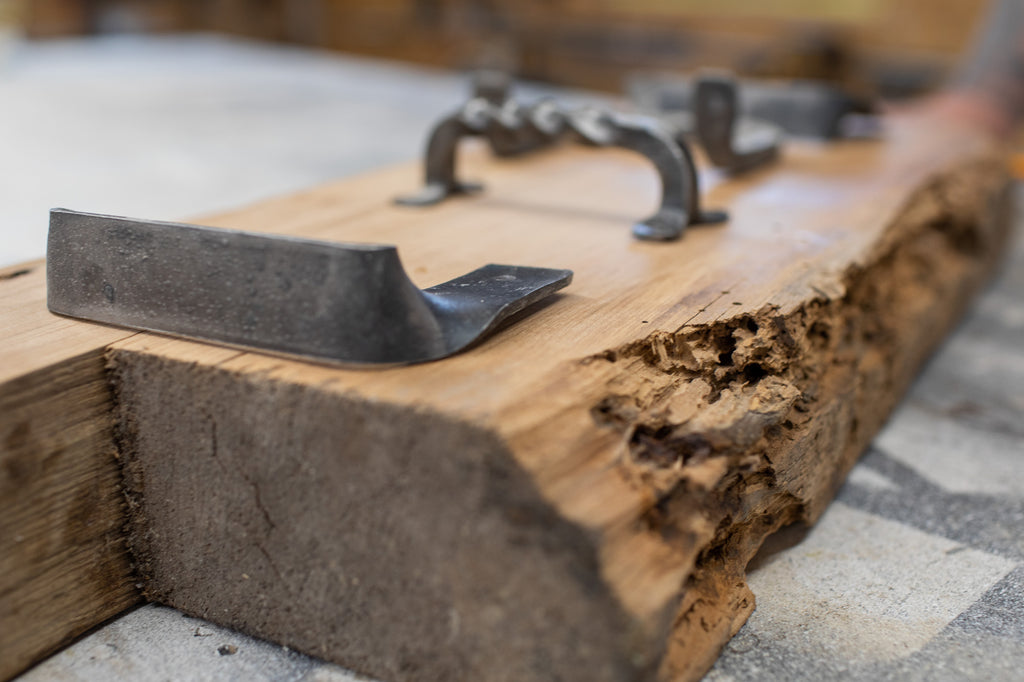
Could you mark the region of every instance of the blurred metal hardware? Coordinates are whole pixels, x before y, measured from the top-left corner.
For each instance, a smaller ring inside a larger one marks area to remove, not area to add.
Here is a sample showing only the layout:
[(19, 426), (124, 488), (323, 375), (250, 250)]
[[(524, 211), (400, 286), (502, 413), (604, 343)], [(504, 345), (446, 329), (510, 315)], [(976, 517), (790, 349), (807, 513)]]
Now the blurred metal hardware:
[[(865, 135), (864, 130), (877, 132), (877, 126), (863, 126), (863, 118), (876, 115), (877, 108), (871, 99), (851, 94), (826, 83), (796, 80), (790, 81), (769, 81), (741, 80), (737, 82), (739, 115), (775, 124), (788, 134), (798, 137), (829, 139)], [(700, 78), (685, 78), (673, 76), (636, 76), (630, 80), (629, 89), (631, 97), (641, 110), (654, 115), (676, 115), (693, 111)], [(849, 122), (858, 120), (856, 130), (851, 127)]]
[(679, 238), (688, 225), (698, 223), (718, 223), (727, 219), (725, 212), (701, 210), (696, 166), (686, 144), (674, 138), (672, 133), (652, 117), (618, 114), (590, 107), (567, 112), (550, 98), (528, 106), (509, 99), (499, 106), (485, 97), (477, 97), (465, 104), (460, 110), (439, 122), (430, 134), (425, 161), (425, 186), (418, 194), (397, 198), (396, 202), (403, 205), (420, 206), (436, 204), (453, 195), (479, 191), (480, 185), (459, 181), (456, 176), (455, 164), (457, 144), (465, 137), (483, 137), (501, 149), (532, 149), (553, 144), (566, 137), (591, 146), (626, 148), (640, 153), (654, 164), (661, 182), (661, 199), (657, 213), (634, 224), (632, 232), (637, 239), (663, 241)]
[(475, 70), (471, 76), (471, 99), (481, 98), (496, 106), (502, 106), (510, 97), (514, 78), (507, 70), (485, 68)]
[[(514, 77), (507, 71), (496, 69), (478, 69), (472, 75), (472, 99), (482, 98), (498, 109), (505, 107), (512, 99)], [(509, 157), (521, 155), (553, 144), (554, 140), (540, 132), (524, 129), (509, 133), (493, 129), (486, 139), (489, 146), (496, 156)]]
[(775, 126), (750, 120), (741, 122), (736, 83), (730, 76), (705, 74), (697, 79), (694, 100), (694, 131), (696, 139), (707, 155), (711, 163), (732, 173), (744, 172), (773, 161), (777, 158), (781, 134)]
[(326, 242), (164, 222), (156, 222), (54, 209), (50, 215), (47, 257), (48, 308), (54, 313), (110, 324), (286, 354), (324, 362), (404, 364), (434, 360), (462, 351), (493, 331), (504, 320), (571, 283), (572, 271), (490, 264), (447, 282), (421, 291), (409, 280), (394, 246)]
[[(662, 117), (662, 122), (672, 131), (681, 146), (693, 141), (703, 148), (712, 164), (734, 174), (747, 171), (774, 160), (778, 154), (781, 132), (776, 125), (740, 115), (736, 80), (727, 72), (720, 73), (707, 71), (699, 75), (696, 80), (693, 111), (670, 117)], [(495, 107), (502, 108), (510, 101), (514, 79), (507, 71), (484, 69), (473, 72), (473, 98), (482, 98)], [(552, 143), (552, 139), (541, 134), (531, 135), (519, 130), (513, 135), (496, 132), (487, 138), (493, 152), (499, 156), (515, 156)]]

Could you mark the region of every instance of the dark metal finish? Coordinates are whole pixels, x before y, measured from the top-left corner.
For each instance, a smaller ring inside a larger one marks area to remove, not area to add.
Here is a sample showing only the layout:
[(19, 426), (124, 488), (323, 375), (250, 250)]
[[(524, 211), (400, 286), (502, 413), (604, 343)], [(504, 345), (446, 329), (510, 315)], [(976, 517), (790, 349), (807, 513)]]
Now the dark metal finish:
[(509, 99), (513, 82), (513, 77), (508, 71), (490, 68), (483, 68), (472, 72), (472, 99), (481, 98), (497, 106), (501, 106)]
[[(477, 70), (473, 75), (472, 99), (482, 99), (499, 110), (504, 108), (511, 100), (513, 77), (506, 71), (491, 69)], [(520, 131), (514, 134), (492, 127), (487, 137), (487, 141), (493, 153), (501, 157), (512, 157), (521, 155), (551, 144), (551, 140), (541, 135), (530, 135)]]
[(51, 211), (47, 255), (48, 308), (55, 313), (111, 324), (340, 363), (412, 363), (438, 359), (459, 352), (491, 332), (503, 320), (571, 283), (571, 271), (491, 264), (429, 289), (419, 290), (406, 275), (394, 245), (341, 244), (172, 223), (143, 221), (57, 209)]
[(455, 162), (458, 143), (462, 138), (476, 136), (499, 142), (499, 148), (528, 150), (552, 144), (569, 135), (584, 144), (603, 147), (620, 147), (636, 151), (650, 160), (658, 172), (662, 188), (661, 203), (654, 215), (633, 225), (633, 234), (639, 239), (664, 241), (678, 238), (689, 224), (721, 222), (727, 218), (725, 212), (701, 210), (696, 168), (689, 150), (653, 118), (630, 116), (589, 108), (566, 112), (551, 100), (542, 100), (528, 107), (509, 99), (499, 106), (481, 96), (472, 100), (456, 113), (442, 120), (431, 133), (426, 153), (425, 186), (418, 194), (396, 199), (399, 204), (415, 206), (433, 205), (452, 195), (479, 190), (481, 186), (462, 182), (456, 178)]
[[(878, 126), (870, 124), (878, 109), (871, 99), (851, 94), (826, 83), (799, 80), (774, 82), (742, 80), (738, 82), (740, 115), (744, 118), (749, 117), (774, 124), (791, 136), (828, 139), (876, 134)], [(653, 114), (676, 114), (694, 110), (695, 80), (668, 77), (639, 77), (632, 80), (630, 86), (631, 96), (644, 111)]]
[(742, 173), (777, 159), (780, 139), (780, 133), (774, 126), (749, 122), (741, 126), (737, 87), (734, 79), (723, 75), (703, 75), (696, 81), (694, 103), (694, 132), (699, 143), (704, 149), (711, 163), (731, 173)]

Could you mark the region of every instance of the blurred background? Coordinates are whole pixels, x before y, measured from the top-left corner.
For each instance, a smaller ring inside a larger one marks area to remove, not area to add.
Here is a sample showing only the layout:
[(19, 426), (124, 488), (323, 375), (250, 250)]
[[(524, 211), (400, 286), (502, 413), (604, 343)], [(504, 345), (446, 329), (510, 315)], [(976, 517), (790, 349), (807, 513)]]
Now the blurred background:
[(529, 82), (596, 93), (622, 94), (632, 73), (688, 72), (697, 67), (721, 66), (747, 76), (826, 81), (858, 95), (896, 99), (919, 96), (947, 80), (986, 11), (984, 0), (635, 0), (0, 0), (0, 265), (43, 256), (47, 210), (54, 206), (172, 220), (213, 211), (418, 156), (431, 121), (462, 103), (467, 91), (465, 71), (480, 67), (502, 68)]
[(681, 70), (699, 66), (728, 66), (748, 75), (822, 78), (874, 89), (886, 96), (910, 95), (937, 84), (954, 63), (986, 5), (986, 0), (741, 0), (401, 0), (0, 0), (7, 16), (21, 15), (24, 34), (34, 39), (103, 33), (209, 31), (447, 67), (464, 68), (487, 62), (515, 69), (522, 77), (566, 85), (616, 91), (626, 74), (639, 68)]

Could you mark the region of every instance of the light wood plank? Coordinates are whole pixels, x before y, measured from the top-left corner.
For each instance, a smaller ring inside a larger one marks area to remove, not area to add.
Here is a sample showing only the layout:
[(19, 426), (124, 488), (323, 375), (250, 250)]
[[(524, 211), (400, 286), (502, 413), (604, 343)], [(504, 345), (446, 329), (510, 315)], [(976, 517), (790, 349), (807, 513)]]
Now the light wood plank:
[[(999, 154), (986, 141), (921, 120), (894, 121), (886, 142), (788, 147), (781, 165), (738, 181), (704, 172), (708, 205), (729, 207), (730, 224), (692, 230), (677, 244), (650, 244), (631, 241), (628, 224), (655, 204), (655, 177), (642, 161), (626, 153), (566, 148), (511, 162), (467, 154), (465, 176), (485, 179), (488, 192), (425, 210), (391, 207), (389, 198), (417, 187), (420, 168), (407, 166), (195, 222), (339, 240), (396, 243), (413, 280), (425, 287), (490, 262), (573, 268), (577, 278), (565, 294), (463, 355), (433, 364), (378, 370), (338, 369), (55, 318), (44, 311), (40, 271), (1, 281), (0, 384), (6, 391), (27, 376), (107, 354), (109, 377), (94, 364), (71, 372), (104, 397), (90, 420), (101, 435), (80, 457), (118, 471), (108, 454), (116, 425), (130, 493), (133, 550), (149, 597), (387, 679), (619, 679), (645, 673), (667, 679), (693, 679), (704, 671), (754, 606), (742, 570), (765, 536), (788, 522), (816, 520), (859, 453), (997, 257), (1007, 221), (1001, 219), (1006, 178)], [(63, 392), (30, 398), (42, 433), (68, 411)], [(38, 583), (23, 603), (38, 604), (40, 593), (79, 589), (66, 578)], [(32, 567), (42, 559), (14, 552), (12, 561)], [(119, 502), (107, 497), (109, 519), (124, 513)], [(134, 581), (123, 563), (118, 585)], [(19, 489), (9, 504), (26, 504)]]
[(104, 353), (101, 347), (0, 384), (0, 679), (7, 679), (82, 633), (140, 601), (142, 596), (133, 578), (124, 535), (126, 512), (114, 442), (111, 392), (107, 382)]
[[(474, 156), (466, 176), (486, 179), (488, 193), (420, 211), (388, 206), (295, 232), (332, 239), (397, 242), (407, 267), (421, 286), (436, 283), (489, 261), (573, 268), (575, 283), (562, 297), (468, 353), (441, 363), (381, 370), (344, 370), (142, 335), (113, 346), (121, 413), (134, 424), (130, 456), (147, 485), (139, 500), (137, 547), (153, 598), (388, 679), (618, 679), (657, 668), (665, 680), (699, 677), (754, 606), (742, 570), (765, 536), (788, 522), (816, 520), (853, 462), (994, 259), (1005, 222), (997, 219), (1006, 176), (997, 155), (979, 139), (950, 137), (934, 145), (937, 131), (896, 123), (887, 143), (789, 147), (782, 165), (737, 182), (705, 173), (709, 205), (728, 205), (733, 220), (722, 228), (695, 228), (675, 245), (631, 241), (627, 225), (655, 202), (651, 170), (630, 154), (568, 149), (499, 164)], [(389, 196), (415, 186), (418, 168), (388, 180)], [(270, 228), (256, 211), (235, 217), (237, 226)], [(291, 202), (297, 216), (308, 198)]]

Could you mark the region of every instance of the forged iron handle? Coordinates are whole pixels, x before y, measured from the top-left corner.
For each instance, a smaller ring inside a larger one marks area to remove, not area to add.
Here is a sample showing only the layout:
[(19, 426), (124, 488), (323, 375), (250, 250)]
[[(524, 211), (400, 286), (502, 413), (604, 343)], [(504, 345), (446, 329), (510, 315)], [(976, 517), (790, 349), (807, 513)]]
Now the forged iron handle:
[(500, 106), (479, 96), (471, 100), (457, 112), (438, 123), (432, 131), (428, 142), (425, 166), (425, 185), (419, 193), (395, 199), (401, 205), (420, 206), (436, 204), (450, 196), (480, 190), (482, 186), (459, 181), (456, 174), (456, 152), (459, 142), (466, 137), (484, 137), (498, 148), (527, 150), (551, 145), (565, 137), (571, 137), (585, 144), (602, 147), (619, 147), (638, 152), (653, 163), (661, 182), (661, 198), (657, 213), (633, 225), (633, 235), (639, 239), (661, 241), (678, 239), (689, 224), (722, 222), (727, 218), (725, 212), (701, 210), (696, 168), (692, 156), (684, 143), (678, 141), (654, 119), (612, 113), (592, 108), (566, 111), (550, 100), (543, 100), (531, 106), (524, 106), (510, 99)]

